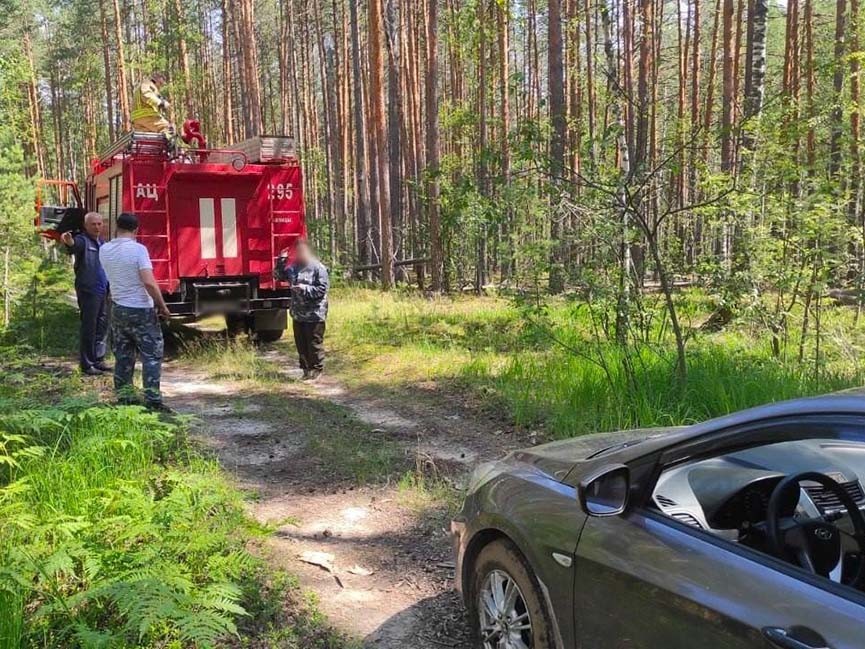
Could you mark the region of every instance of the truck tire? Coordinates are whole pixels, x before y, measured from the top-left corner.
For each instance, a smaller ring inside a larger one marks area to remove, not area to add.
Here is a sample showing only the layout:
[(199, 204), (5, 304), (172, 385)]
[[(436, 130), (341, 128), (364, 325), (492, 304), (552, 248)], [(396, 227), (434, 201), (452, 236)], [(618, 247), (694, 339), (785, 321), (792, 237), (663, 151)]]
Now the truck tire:
[(275, 330), (269, 330), (255, 331), (254, 335), (257, 342), (264, 343), (272, 343), (278, 341), (283, 336), (284, 330), (280, 329)]
[(240, 335), (247, 332), (249, 328), (247, 318), (245, 315), (233, 314), (225, 314), (226, 329), (226, 333), (229, 338), (235, 338)]
[(258, 343), (270, 343), (279, 340), (287, 326), (287, 311), (284, 309), (272, 309), (268, 310), (257, 311), (253, 313), (250, 322), (250, 337)]

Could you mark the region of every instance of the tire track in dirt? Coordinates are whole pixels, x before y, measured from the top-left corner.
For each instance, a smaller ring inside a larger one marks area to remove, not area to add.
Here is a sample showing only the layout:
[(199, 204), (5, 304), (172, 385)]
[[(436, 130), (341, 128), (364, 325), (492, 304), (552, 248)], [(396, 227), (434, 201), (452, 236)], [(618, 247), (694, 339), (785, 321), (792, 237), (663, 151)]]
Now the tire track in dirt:
[[(396, 649), (439, 646), (459, 648), (470, 647), (462, 604), (453, 588), (453, 566), (445, 511), (433, 501), (419, 507), (394, 480), (372, 480), (365, 484), (343, 474), (332, 457), (315, 452), (322, 439), (332, 442), (360, 439), (374, 452), (377, 445), (397, 449), (398, 470), (426, 472), (460, 485), (477, 462), (496, 457), (526, 442), (497, 422), (477, 415), (451, 399), (419, 397), (416, 391), (407, 390), (402, 398), (366, 395), (348, 389), (336, 379), (325, 375), (315, 384), (301, 383), (295, 370), (284, 371), (284, 379), (261, 384), (217, 379), (177, 361), (166, 365), (162, 379), (167, 400), (180, 412), (195, 415), (194, 435), (212, 449), (227, 472), (252, 495), (249, 511), (257, 520), (279, 526), (265, 547), (273, 563), (298, 576), (302, 586), (318, 595), (319, 607), (337, 629), (363, 641), (363, 646)], [(280, 366), (294, 365), (273, 351), (264, 354)]]

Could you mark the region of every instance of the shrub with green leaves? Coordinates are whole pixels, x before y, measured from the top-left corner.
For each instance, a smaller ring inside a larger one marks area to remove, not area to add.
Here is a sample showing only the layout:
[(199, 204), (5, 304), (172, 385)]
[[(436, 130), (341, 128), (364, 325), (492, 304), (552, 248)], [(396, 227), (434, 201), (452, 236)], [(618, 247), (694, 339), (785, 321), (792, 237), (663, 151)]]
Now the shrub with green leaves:
[(215, 465), (190, 453), (180, 430), (137, 408), (89, 407), (82, 409), (34, 409), (0, 414), (0, 648), (35, 646), (48, 647), (209, 646), (236, 632), (236, 620), (247, 614), (243, 605), (247, 592), (256, 588), (249, 580), (257, 561), (244, 547), (254, 530), (245, 516), (236, 492), (223, 481)]

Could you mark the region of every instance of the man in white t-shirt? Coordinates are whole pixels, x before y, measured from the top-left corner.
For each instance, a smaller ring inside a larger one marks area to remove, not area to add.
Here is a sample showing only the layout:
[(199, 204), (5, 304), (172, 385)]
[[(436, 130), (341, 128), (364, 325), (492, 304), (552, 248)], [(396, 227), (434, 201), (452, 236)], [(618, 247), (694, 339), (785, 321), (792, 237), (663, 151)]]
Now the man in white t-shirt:
[(160, 381), (164, 344), (159, 318), (171, 316), (152, 271), (152, 265), (147, 249), (135, 240), (139, 224), (137, 217), (129, 213), (121, 213), (116, 220), (116, 237), (102, 246), (99, 251), (99, 259), (109, 281), (112, 304), (111, 324), (113, 351), (115, 358), (114, 387), (121, 403), (132, 403), (132, 382), (137, 354), (141, 355), (144, 393), (147, 407), (153, 410), (171, 412), (163, 403), (160, 391)]

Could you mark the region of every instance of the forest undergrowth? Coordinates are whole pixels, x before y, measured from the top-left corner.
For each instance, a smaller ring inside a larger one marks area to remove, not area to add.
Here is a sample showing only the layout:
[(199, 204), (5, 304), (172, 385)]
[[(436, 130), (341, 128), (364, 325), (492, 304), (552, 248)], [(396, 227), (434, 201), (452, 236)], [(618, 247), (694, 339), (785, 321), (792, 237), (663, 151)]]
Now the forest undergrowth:
[(4, 334), (0, 351), (3, 379), (0, 383), (0, 648), (39, 647), (154, 647), (167, 648), (224, 646), (325, 648), (343, 646), (341, 639), (331, 632), (292, 576), (272, 570), (259, 549), (270, 529), (254, 523), (245, 512), (243, 496), (224, 476), (215, 460), (209, 457), (187, 436), (188, 421), (165, 421), (139, 407), (110, 405), (71, 365), (75, 313), (61, 274), (47, 268), (33, 285), (39, 288), (39, 300), (22, 299), (17, 319)]
[(801, 340), (801, 333), (792, 327), (779, 355), (773, 353), (772, 340), (751, 309), (719, 331), (706, 331), (704, 326), (713, 313), (713, 301), (697, 289), (678, 296), (688, 336), (688, 374), (684, 381), (677, 380), (675, 351), (661, 305), (647, 303), (640, 337), (623, 346), (604, 332), (596, 309), (578, 298), (546, 300), (543, 307), (506, 297), (470, 296), (427, 298), (412, 292), (385, 294), (355, 287), (334, 292), (330, 342), (343, 378), (361, 389), (397, 391), (430, 381), (473, 392), (486, 408), (504, 407), (519, 425), (543, 429), (547, 437), (556, 438), (626, 428), (688, 424), (769, 402), (855, 387), (865, 384), (862, 359), (865, 329), (852, 306), (825, 306), (819, 336), (812, 333)]

